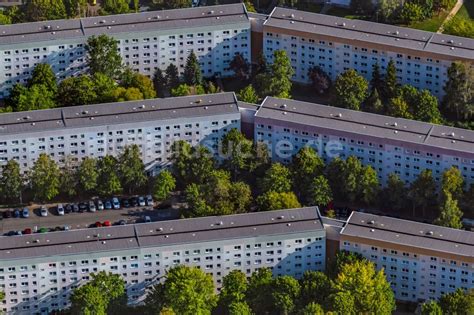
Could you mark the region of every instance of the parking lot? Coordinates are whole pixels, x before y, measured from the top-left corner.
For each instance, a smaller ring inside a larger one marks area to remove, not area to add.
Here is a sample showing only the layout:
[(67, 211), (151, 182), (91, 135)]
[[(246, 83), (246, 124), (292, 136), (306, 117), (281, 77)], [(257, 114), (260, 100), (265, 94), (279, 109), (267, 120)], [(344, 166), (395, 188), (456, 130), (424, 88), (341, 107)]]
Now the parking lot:
[(93, 212), (86, 211), (82, 213), (69, 213), (61, 216), (57, 215), (55, 207), (48, 208), (48, 214), (45, 218), (39, 215), (39, 208), (30, 209), (30, 214), (28, 218), (3, 218), (0, 222), (0, 236), (12, 231), (23, 231), (29, 228), (34, 232), (42, 228), (57, 228), (80, 229), (89, 227), (97, 222), (102, 222), (109, 221), (112, 225), (117, 224), (121, 220), (125, 220), (127, 224), (142, 222), (144, 221), (145, 216), (149, 216), (152, 221), (167, 220), (179, 218), (179, 209), (154, 209), (151, 207), (143, 207), (123, 208), (116, 210), (104, 210)]

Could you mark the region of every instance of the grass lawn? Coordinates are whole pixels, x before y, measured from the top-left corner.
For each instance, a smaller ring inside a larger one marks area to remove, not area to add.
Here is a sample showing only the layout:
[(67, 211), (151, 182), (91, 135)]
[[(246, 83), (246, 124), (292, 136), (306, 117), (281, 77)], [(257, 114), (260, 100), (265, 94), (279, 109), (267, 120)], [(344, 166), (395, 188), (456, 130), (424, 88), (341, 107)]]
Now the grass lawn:
[(438, 15), (436, 14), (431, 18), (423, 21), (411, 23), (408, 27), (426, 31), (435, 32), (437, 31), (443, 22), (446, 18), (449, 12), (447, 11), (443, 11)]

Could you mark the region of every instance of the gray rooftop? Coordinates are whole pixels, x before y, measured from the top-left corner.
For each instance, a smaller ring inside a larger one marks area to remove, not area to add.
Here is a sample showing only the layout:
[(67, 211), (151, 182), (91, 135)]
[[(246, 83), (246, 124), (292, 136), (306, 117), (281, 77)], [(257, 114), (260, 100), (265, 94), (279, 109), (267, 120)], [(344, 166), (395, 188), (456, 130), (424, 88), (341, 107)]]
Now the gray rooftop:
[(256, 114), (257, 118), (266, 118), (327, 129), (336, 131), (373, 137), (400, 144), (404, 142), (436, 148), (440, 148), (464, 153), (468, 157), (474, 159), (474, 131), (422, 122), (413, 120), (403, 119), (329, 106), (286, 99), (279, 99), (271, 97), (267, 97)]
[(96, 228), (39, 234), (5, 237), (0, 237), (0, 260), (8, 260), (76, 254), (109, 251), (154, 247), (222, 240), (296, 233), (322, 230), (323, 227), (315, 207), (304, 208), (221, 216), (216, 216), (138, 224), (133, 225)]
[(440, 34), (385, 24), (365, 21), (348, 19), (327, 15), (319, 14), (283, 8), (275, 8), (270, 17), (265, 23), (266, 26), (270, 26), (302, 32), (311, 33), (340, 38), (352, 41), (366, 42), (370, 44), (378, 44), (391, 46), (443, 55), (452, 58), (474, 59), (474, 40), (462, 37)]
[(464, 256), (474, 258), (474, 233), (472, 232), (416, 222), (389, 217), (357, 212), (353, 212), (341, 233), (343, 235), (365, 238), (402, 245)]
[(112, 35), (122, 33), (127, 33), (181, 29), (186, 30), (198, 27), (205, 27), (240, 23), (249, 21), (243, 4), (224, 5), (168, 10), (93, 17), (78, 19), (59, 20), (17, 24), (0, 26), (0, 46), (13, 44), (81, 38), (86, 38), (93, 35), (106, 34)]
[(0, 136), (25, 133), (67, 129), (120, 124), (175, 119), (190, 117), (199, 117), (231, 114), (239, 112), (236, 99), (234, 93), (219, 93), (217, 94), (190, 96), (170, 98), (163, 98), (91, 105), (68, 107), (52, 109), (0, 114)]

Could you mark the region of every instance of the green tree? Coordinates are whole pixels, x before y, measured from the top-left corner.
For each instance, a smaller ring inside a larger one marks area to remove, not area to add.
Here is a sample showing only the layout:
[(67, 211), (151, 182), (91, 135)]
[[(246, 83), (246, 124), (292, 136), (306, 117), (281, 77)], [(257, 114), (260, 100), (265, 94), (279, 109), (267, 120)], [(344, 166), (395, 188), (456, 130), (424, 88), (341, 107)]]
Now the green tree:
[(438, 101), (436, 97), (431, 94), (428, 90), (424, 90), (420, 92), (419, 91), (414, 111), (414, 117), (415, 119), (431, 123), (440, 124), (442, 120), (441, 114), (438, 107)]
[(122, 187), (128, 189), (129, 195), (138, 188), (145, 184), (146, 181), (145, 168), (144, 164), (141, 158), (140, 148), (136, 144), (129, 146), (125, 146), (118, 158), (118, 171), (121, 182)]
[(474, 114), (474, 71), (472, 65), (468, 63), (457, 62), (453, 62), (448, 70), (448, 79), (444, 88), (445, 94), (442, 103), (442, 112), (449, 117), (454, 118), (457, 120), (469, 120)]
[(12, 24), (12, 20), (10, 16), (7, 14), (2, 13), (4, 12), (0, 12), (0, 25), (7, 25)]
[(159, 67), (155, 71), (153, 78), (153, 83), (156, 94), (160, 97), (164, 97), (166, 93), (167, 87), (167, 81), (165, 76), (163, 72)]
[(129, 101), (140, 100), (144, 99), (144, 97), (140, 90), (140, 89), (133, 87), (126, 88), (122, 87), (117, 87), (112, 93), (111, 97), (114, 102), (120, 102)]
[(255, 90), (252, 85), (248, 85), (241, 90), (240, 90), (237, 96), (240, 101), (250, 103), (256, 104), (257, 103), (259, 98)]
[(97, 168), (98, 164), (96, 159), (88, 157), (85, 157), (82, 161), (78, 168), (77, 175), (80, 187), (84, 192), (88, 193), (92, 193), (97, 188), (99, 173)]
[(448, 192), (444, 192), (443, 203), (440, 208), (440, 214), (438, 218), (434, 222), (434, 224), (448, 227), (452, 228), (461, 229), (462, 225), (461, 219), (463, 215), (462, 211), (459, 209), (457, 200), (453, 199), (452, 195)]
[(369, 165), (364, 167), (361, 174), (359, 182), (359, 186), (358, 190), (360, 191), (361, 199), (365, 204), (369, 205), (373, 203), (376, 199), (379, 191), (379, 183), (377, 174), (375, 170)]
[(247, 79), (250, 73), (250, 65), (246, 59), (239, 53), (237, 53), (231, 61), (229, 65), (229, 68), (233, 71), (234, 71), (235, 75), (238, 79), (243, 80)]
[(63, 0), (68, 18), (84, 17), (86, 15), (87, 9), (87, 4), (88, 4), (86, 0)]
[(290, 165), (294, 186), (294, 191), (296, 191), (298, 196), (305, 202), (311, 200), (315, 191), (313, 186), (314, 178), (322, 174), (324, 167), (324, 162), (314, 149), (309, 146), (304, 146), (299, 150), (297, 154), (293, 156), (291, 165)]
[(86, 50), (88, 54), (87, 63), (91, 74), (102, 73), (111, 78), (118, 78), (118, 77), (122, 70), (122, 60), (118, 50), (117, 40), (104, 34), (97, 36), (92, 36), (87, 39)]
[(238, 129), (233, 128), (224, 135), (221, 142), (222, 148), (222, 152), (224, 155), (224, 165), (231, 173), (233, 179), (235, 180), (242, 172), (248, 168), (249, 162), (252, 156), (252, 149), (253, 145), (251, 140), (247, 139)]
[(464, 180), (461, 173), (459, 169), (455, 167), (452, 167), (444, 171), (442, 178), (441, 187), (441, 192), (452, 194), (453, 198), (457, 200), (461, 198), (464, 192), (463, 190), (464, 186)]
[(313, 179), (310, 185), (311, 192), (309, 200), (309, 205), (313, 205), (324, 206), (329, 204), (333, 200), (332, 191), (328, 181), (323, 175), (319, 175)]
[(186, 84), (180, 84), (180, 85), (173, 89), (171, 89), (171, 96), (175, 97), (192, 95), (192, 91), (191, 86), (190, 86)]
[(95, 84), (90, 76), (82, 75), (77, 77), (70, 77), (63, 80), (59, 85), (57, 95), (57, 101), (60, 106), (72, 106), (92, 104), (97, 101), (97, 96), (96, 91)]
[(180, 82), (179, 77), (179, 73), (177, 68), (174, 64), (170, 63), (166, 69), (165, 71), (165, 75), (167, 84), (167, 88), (170, 90), (175, 88), (178, 87), (178, 86)]
[(258, 207), (259, 211), (266, 211), (284, 209), (300, 208), (301, 206), (296, 196), (293, 192), (281, 192), (269, 191), (259, 196), (256, 200)]
[(273, 55), (273, 62), (271, 66), (271, 74), (269, 78), (267, 78), (269, 83), (269, 95), (280, 98), (291, 98), (290, 94), (292, 85), (291, 81), (294, 71), (291, 65), (290, 59), (289, 59), (285, 50), (276, 50)]
[(24, 93), (17, 96), (18, 101), (14, 108), (15, 111), (27, 111), (34, 110), (55, 108), (56, 104), (54, 100), (55, 96), (46, 86), (41, 84), (37, 84), (27, 89), (23, 89)]
[(379, 64), (377, 62), (373, 65), (372, 70), (372, 75), (370, 83), (370, 86), (373, 93), (375, 90), (379, 91), (383, 91), (385, 84), (383, 76), (381, 72)]
[(403, 209), (407, 203), (406, 200), (407, 193), (408, 193), (404, 183), (397, 174), (393, 173), (389, 173), (386, 186), (381, 193), (382, 199), (381, 204), (390, 206), (394, 210), (399, 211)]
[(421, 315), (443, 315), (443, 312), (441, 308), (437, 302), (432, 300), (430, 300), (422, 304), (421, 311)]
[(303, 277), (299, 280), (301, 289), (300, 298), (300, 305), (307, 305), (312, 303), (316, 303), (319, 305), (327, 305), (329, 296), (331, 292), (331, 282), (327, 275), (322, 272), (317, 271), (313, 271), (307, 270), (303, 275)]
[(337, 251), (334, 261), (335, 262), (330, 265), (329, 264), (328, 273), (332, 279), (333, 278), (334, 278), (341, 273), (342, 269), (343, 266), (347, 264), (352, 264), (356, 262), (365, 260), (365, 259), (360, 253), (347, 251), (345, 251), (347, 250)]
[(116, 158), (112, 156), (108, 155), (98, 160), (97, 165), (98, 170), (97, 187), (97, 192), (102, 195), (111, 195), (121, 193), (122, 188), (119, 176), (117, 170), (118, 166), (118, 162)]
[(360, 110), (361, 104), (366, 98), (368, 94), (368, 82), (354, 70), (350, 69), (338, 76), (335, 81), (334, 86), (334, 98), (331, 105), (356, 110)]
[(100, 13), (102, 15), (122, 14), (131, 12), (130, 11), (129, 2), (126, 0), (104, 0), (104, 1), (101, 6)]
[(333, 310), (338, 313), (349, 314), (369, 313), (384, 314), (390, 315), (395, 309), (395, 298), (389, 282), (387, 281), (383, 270), (377, 272), (373, 263), (366, 261), (356, 261), (350, 264), (344, 264), (341, 268), (340, 272), (334, 281), (333, 288), (335, 292), (333, 295), (337, 301), (341, 296), (345, 297), (352, 296), (353, 298), (352, 308), (349, 313), (346, 307), (340, 309), (340, 303), (333, 303)]
[(364, 103), (363, 110), (369, 112), (379, 114), (383, 111), (384, 107), (379, 94), (378, 89), (374, 88), (371, 93)]
[(158, 201), (162, 201), (168, 199), (168, 196), (169, 198), (171, 192), (176, 188), (176, 181), (172, 174), (167, 170), (162, 170), (157, 176), (155, 180), (153, 190), (153, 194), (154, 198)]
[(35, 197), (41, 201), (48, 201), (54, 198), (59, 194), (60, 182), (60, 174), (59, 169), (55, 161), (51, 159), (49, 155), (41, 153), (31, 169), (30, 178), (31, 187)]
[(101, 103), (112, 102), (114, 101), (113, 94), (116, 88), (117, 84), (113, 79), (102, 73), (98, 72), (92, 76), (96, 98), (95, 103)]
[(301, 315), (324, 315), (325, 313), (323, 309), (320, 305), (313, 302), (312, 302), (308, 304), (301, 310)]
[(144, 99), (156, 98), (156, 92), (154, 86), (153, 81), (146, 76), (142, 74), (136, 72), (128, 68), (122, 73), (121, 86), (127, 88), (135, 88), (139, 90), (143, 96)]
[[(227, 275), (223, 278), (223, 282), (220, 294), (219, 295), (219, 305), (223, 310), (224, 313), (232, 313), (230, 309), (231, 308), (231, 304), (245, 302), (247, 288), (248, 286), (247, 279), (245, 274), (239, 270), (233, 270)], [(233, 314), (239, 314), (234, 311)]]
[(439, 300), (439, 304), (444, 314), (472, 314), (474, 311), (474, 289), (471, 289), (467, 292), (460, 288), (459, 287), (456, 291), (442, 295)]
[(0, 192), (5, 200), (9, 201), (13, 200), (17, 200), (21, 197), (21, 193), (23, 185), (23, 180), (21, 175), (19, 163), (12, 159), (7, 162), (7, 164), (3, 166), (0, 179)]
[(330, 78), (328, 74), (320, 67), (318, 66), (314, 66), (316, 67), (311, 67), (308, 71), (308, 76), (310, 79), (312, 83), (312, 87), (315, 88), (317, 93), (319, 94), (323, 94), (327, 92), (330, 88), (332, 83)]
[(397, 96), (398, 87), (399, 87), (397, 80), (397, 70), (395, 66), (394, 60), (390, 60), (388, 64), (385, 76), (384, 85), (382, 96), (383, 96), (383, 100), (387, 101)]
[(263, 192), (269, 192), (271, 191), (279, 193), (282, 192), (291, 192), (292, 183), (290, 170), (285, 166), (279, 163), (273, 163), (267, 171), (264, 176), (261, 180), (260, 187)]
[(360, 188), (359, 190), (360, 185), (361, 175), (364, 169), (359, 159), (355, 156), (350, 155), (346, 160), (343, 170), (344, 171), (343, 176), (346, 179), (343, 183), (343, 190), (345, 195), (347, 195), (349, 201), (354, 202), (359, 199), (360, 195)]
[(254, 314), (265, 314), (272, 306), (272, 300), (271, 295), (273, 281), (272, 274), (271, 270), (267, 268), (260, 268), (253, 272), (248, 281), (248, 286), (246, 295), (248, 304), (251, 308)]
[(288, 275), (276, 277), (272, 282), (271, 287), (271, 300), (273, 307), (274, 311), (269, 313), (276, 314), (292, 314), (297, 307), (298, 299), (301, 289), (298, 280)]
[(192, 0), (171, 0), (173, 1), (165, 0), (152, 0), (153, 6), (157, 9), (171, 9), (188, 8), (192, 7)]
[(356, 13), (359, 14), (369, 15), (369, 14), (373, 13), (374, 7), (374, 6), (371, 0), (351, 0), (350, 5), (351, 10)]
[(252, 312), (248, 304), (244, 301), (240, 302), (233, 302), (229, 305), (228, 310), (229, 308), (228, 313), (230, 315), (252, 315)]
[(436, 184), (432, 176), (432, 171), (425, 168), (411, 184), (408, 195), (412, 201), (413, 207), (413, 216), (415, 216), (415, 207), (421, 207), (422, 211), (422, 216), (425, 217), (425, 211), (427, 207), (431, 205), (435, 199), (436, 193)]
[(384, 113), (390, 116), (409, 119), (413, 119), (413, 116), (409, 110), (409, 106), (405, 100), (401, 97), (396, 97), (391, 99), (390, 99), (387, 107)]
[(56, 94), (57, 88), (56, 76), (53, 71), (50, 65), (45, 63), (40, 63), (35, 66), (32, 72), (31, 78), (29, 79), (28, 84), (29, 87), (36, 85), (44, 85), (48, 90), (54, 94)]
[(66, 9), (62, 0), (32, 0), (27, 2), (26, 7), (26, 14), (27, 20), (32, 22), (39, 21), (53, 20), (62, 19), (66, 19)]
[(201, 68), (197, 57), (193, 50), (189, 55), (187, 59), (183, 75), (185, 83), (189, 85), (201, 85), (203, 82)]
[(424, 19), (424, 15), (422, 6), (416, 3), (408, 2), (402, 6), (402, 7), (401, 11), (399, 15), (400, 20), (405, 24), (409, 24), (416, 21), (420, 21)]
[(172, 165), (172, 172), (177, 181), (178, 187), (183, 188), (188, 184), (188, 171), (191, 159), (192, 149), (191, 145), (187, 142), (183, 140), (179, 140), (174, 142), (171, 146), (171, 153), (169, 159)]
[(197, 267), (188, 267), (180, 265), (169, 270), (166, 275), (166, 279), (163, 285), (161, 297), (162, 301), (148, 300), (148, 304), (157, 302), (162, 303), (167, 307), (171, 308), (176, 314), (191, 315), (202, 315), (211, 314), (211, 310), (217, 305), (217, 297), (214, 292), (214, 286), (212, 276), (205, 273)]
[(337, 157), (332, 159), (326, 167), (325, 173), (330, 185), (332, 191), (336, 199), (344, 200), (346, 197), (344, 189), (345, 177), (344, 175), (345, 171), (345, 161)]
[(76, 175), (75, 164), (72, 160), (70, 156), (67, 156), (63, 164), (60, 168), (60, 174), (61, 172), (60, 181), (60, 191), (68, 197), (72, 197), (76, 195), (78, 186), (78, 180)]

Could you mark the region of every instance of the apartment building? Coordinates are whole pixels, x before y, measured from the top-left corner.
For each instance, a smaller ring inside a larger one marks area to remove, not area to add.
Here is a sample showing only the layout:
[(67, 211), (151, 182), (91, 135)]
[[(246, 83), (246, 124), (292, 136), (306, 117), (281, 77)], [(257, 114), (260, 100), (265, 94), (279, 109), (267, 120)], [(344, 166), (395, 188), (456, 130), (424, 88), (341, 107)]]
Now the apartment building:
[(163, 70), (170, 64), (175, 64), (182, 73), (186, 60), (192, 50), (197, 54), (204, 77), (233, 75), (228, 65), (235, 54), (239, 53), (250, 61), (251, 38), (250, 33), (250, 24), (244, 4), (227, 5), (168, 10), (64, 20), (48, 21), (0, 26), (0, 98), (6, 97), (14, 84), (27, 82), (35, 66), (39, 63), (49, 63), (59, 80), (86, 72), (86, 55), (85, 44), (90, 36), (105, 34), (113, 37), (117, 40), (120, 54), (124, 64), (148, 76), (152, 76), (155, 70), (159, 68)]
[(453, 166), (460, 170), (467, 184), (474, 183), (474, 131), (391, 117), (292, 100), (267, 97), (255, 114), (254, 125), (255, 140), (265, 142), (271, 150), (272, 159), (284, 163), (289, 163), (295, 153), (304, 146), (312, 146), (327, 163), (334, 157), (346, 158), (351, 155), (357, 156), (364, 165), (371, 165), (377, 172), (382, 185), (390, 173), (394, 173), (407, 183), (412, 182), (423, 169), (432, 170), (434, 179), (439, 183), (444, 171)]
[(8, 160), (13, 159), (19, 163), (22, 170), (30, 169), (39, 155), (45, 152), (60, 164), (64, 163), (66, 158), (78, 163), (86, 157), (102, 157), (106, 155), (118, 155), (126, 145), (135, 144), (139, 146), (146, 169), (151, 174), (167, 166), (171, 145), (178, 140), (185, 140), (194, 146), (200, 144), (210, 148), (217, 156), (219, 139), (232, 128), (240, 129), (240, 115), (235, 95), (231, 93), (219, 93), (219, 94), (145, 100), (91, 105), (12, 113), (0, 114), (0, 165), (4, 165)]
[(240, 270), (249, 276), (258, 268), (267, 267), (272, 269), (274, 275), (288, 275), (299, 277), (307, 270), (325, 270), (325, 232), (317, 208), (305, 208), (212, 217), (176, 220), (133, 225), (28, 235), (13, 237), (1, 237), (0, 248), (0, 287), (6, 294), (3, 310), (8, 314), (45, 314), (68, 306), (70, 293), (75, 288), (90, 279), (90, 273), (105, 271), (120, 274), (125, 281), (130, 303), (138, 303), (144, 300), (146, 288), (162, 279), (168, 269), (178, 265), (196, 266), (213, 276), (216, 286), (220, 287), (222, 278), (233, 270)]
[(474, 233), (466, 231), (448, 228), (388, 217), (362, 213), (353, 212), (340, 234), (340, 249), (359, 253), (374, 263), (378, 269), (383, 268), (395, 294), (396, 299), (404, 301), (416, 302), (431, 299), (437, 299), (443, 294), (455, 291), (457, 288), (470, 289), (474, 287)]
[(271, 63), (274, 50), (286, 50), (295, 71), (294, 82), (309, 83), (308, 70), (313, 67), (317, 66), (323, 69), (333, 80), (340, 74), (349, 69), (353, 69), (370, 81), (372, 70), (372, 66), (378, 62), (383, 73), (390, 60), (394, 60), (397, 70), (397, 76), (399, 83), (412, 85), (419, 89), (426, 89), (440, 98), (444, 93), (443, 88), (447, 79), (447, 70), (453, 61), (467, 61), (472, 62), (474, 58), (474, 40), (465, 38), (428, 32), (366, 21), (345, 19), (338, 17), (282, 8), (275, 8), (263, 26), (263, 52)]

